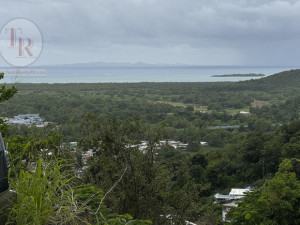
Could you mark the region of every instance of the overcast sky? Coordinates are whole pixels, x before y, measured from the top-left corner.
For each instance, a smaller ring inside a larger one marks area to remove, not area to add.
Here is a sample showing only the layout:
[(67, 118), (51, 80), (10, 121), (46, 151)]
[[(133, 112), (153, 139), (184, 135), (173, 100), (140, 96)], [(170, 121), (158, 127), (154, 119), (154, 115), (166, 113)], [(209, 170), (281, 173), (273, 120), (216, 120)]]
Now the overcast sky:
[[(178, 63), (204, 65), (254, 65), (279, 66), (300, 65), (300, 0), (286, 0), (282, 1), (264, 0), (68, 0), (1, 0), (0, 16), (1, 27), (8, 21), (16, 17), (23, 17), (31, 19), (39, 26), (44, 38), (44, 45), (42, 53), (35, 65), (101, 61), (102, 62), (117, 62)], [(2, 59), (0, 65), (5, 65)]]

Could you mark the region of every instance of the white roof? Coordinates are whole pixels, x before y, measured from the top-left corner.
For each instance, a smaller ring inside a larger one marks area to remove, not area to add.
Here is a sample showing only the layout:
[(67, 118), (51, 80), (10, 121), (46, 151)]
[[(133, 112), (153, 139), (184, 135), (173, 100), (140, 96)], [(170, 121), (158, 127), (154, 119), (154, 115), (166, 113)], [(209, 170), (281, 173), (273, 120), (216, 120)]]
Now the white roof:
[(246, 194), (244, 193), (250, 191), (250, 189), (244, 189), (232, 188), (229, 194), (230, 195), (234, 195), (243, 196)]
[(198, 225), (189, 221), (185, 221), (186, 225)]
[(250, 114), (250, 112), (244, 111), (240, 111), (240, 114)]
[(233, 202), (230, 203), (224, 204), (222, 205), (225, 207), (236, 207), (239, 205)]

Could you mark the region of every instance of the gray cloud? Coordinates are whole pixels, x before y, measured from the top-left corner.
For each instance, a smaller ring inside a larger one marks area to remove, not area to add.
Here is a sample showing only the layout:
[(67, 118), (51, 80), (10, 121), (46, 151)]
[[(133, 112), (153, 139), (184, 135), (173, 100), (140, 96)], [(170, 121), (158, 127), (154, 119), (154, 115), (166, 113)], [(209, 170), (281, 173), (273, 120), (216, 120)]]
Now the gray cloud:
[(211, 64), (284, 65), (297, 64), (300, 50), (300, 1), (296, 0), (285, 1), (259, 0), (118, 0), (90, 0), (86, 1), (72, 0), (51, 1), (45, 0), (14, 0), (3, 2), (0, 11), (0, 17), (3, 22), (15, 17), (26, 17), (36, 22), (42, 31), (45, 43), (44, 50), (39, 62), (41, 64), (96, 61), (113, 61), (134, 62), (138, 61), (174, 63), (178, 62), (196, 64)]

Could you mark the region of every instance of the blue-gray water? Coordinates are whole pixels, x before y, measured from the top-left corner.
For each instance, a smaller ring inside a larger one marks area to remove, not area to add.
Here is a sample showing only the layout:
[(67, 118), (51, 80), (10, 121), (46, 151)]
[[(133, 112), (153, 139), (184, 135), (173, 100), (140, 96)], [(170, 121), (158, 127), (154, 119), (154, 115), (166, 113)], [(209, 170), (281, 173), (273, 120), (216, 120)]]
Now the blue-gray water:
[[(42, 68), (26, 68), (20, 70), (46, 71), (46, 75), (36, 75), (32, 74), (28, 75), (8, 75), (7, 73), (1, 83), (13, 83), (17, 82), (22, 83), (100, 83), (114, 83), (137, 82), (209, 82), (232, 81), (239, 81), (253, 79), (257, 79), (260, 77), (212, 77), (212, 75), (237, 74), (254, 73), (261, 73), (268, 76), (285, 70), (296, 69), (296, 67), (133, 67), (121, 68), (117, 67), (109, 68), (89, 68), (81, 67), (77, 68), (71, 67), (46, 67)], [(0, 68), (0, 71), (15, 70), (12, 68)]]

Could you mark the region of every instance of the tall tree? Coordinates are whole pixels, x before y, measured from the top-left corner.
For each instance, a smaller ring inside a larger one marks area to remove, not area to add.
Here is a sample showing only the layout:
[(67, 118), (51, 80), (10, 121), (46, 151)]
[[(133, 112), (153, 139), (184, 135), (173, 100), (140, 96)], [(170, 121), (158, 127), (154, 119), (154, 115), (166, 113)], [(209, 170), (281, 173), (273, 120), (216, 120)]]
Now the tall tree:
[[(0, 89), (0, 103), (5, 101), (8, 100), (13, 97), (13, 95), (17, 93), (17, 89), (13, 86), (7, 89), (5, 85), (2, 85)], [(4, 137), (8, 130), (8, 126), (5, 124), (4, 123), (3, 119), (0, 118), (0, 131), (3, 135)], [(0, 73), (0, 80), (4, 78), (4, 73)]]
[(259, 224), (281, 225), (300, 224), (300, 213), (299, 209), (300, 201), (300, 183), (296, 176), (292, 162), (290, 159), (285, 159), (280, 165), (279, 170), (273, 179), (266, 182), (264, 186), (257, 190), (247, 195), (244, 199), (234, 211), (231, 218), (231, 224), (236, 225), (242, 224), (246, 225)]

